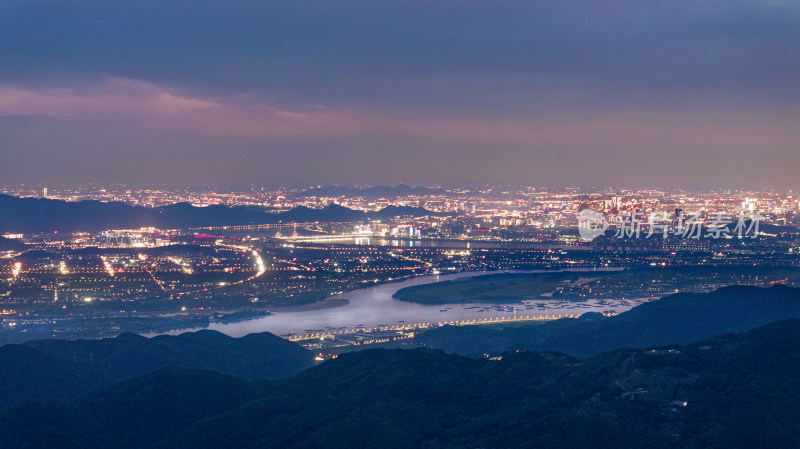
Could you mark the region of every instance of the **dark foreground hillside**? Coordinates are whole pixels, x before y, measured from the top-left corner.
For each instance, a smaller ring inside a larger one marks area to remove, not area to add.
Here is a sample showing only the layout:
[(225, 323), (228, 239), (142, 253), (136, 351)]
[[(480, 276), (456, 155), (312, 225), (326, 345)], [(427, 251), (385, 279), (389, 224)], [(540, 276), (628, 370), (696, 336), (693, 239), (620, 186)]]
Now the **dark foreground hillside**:
[(346, 354), (285, 380), (250, 382), (206, 371), (167, 369), (125, 382), (79, 400), (58, 404), (22, 405), (0, 417), (0, 447), (97, 448), (331, 448), (374, 447), (397, 448), (577, 448), (705, 448), (800, 447), (800, 319), (781, 321), (740, 334), (721, 336), (686, 346), (645, 350), (623, 349), (580, 360), (554, 353), (511, 352), (496, 360), (466, 358), (430, 350), (373, 350)]
[(679, 293), (640, 305), (617, 316), (605, 317), (597, 313), (584, 314), (580, 319), (565, 319), (544, 323), (515, 324), (504, 328), (497, 326), (447, 326), (422, 333), (416, 340), (420, 345), (475, 357), (519, 349), (542, 351), (555, 351), (578, 357), (586, 357), (602, 352), (624, 347), (644, 348), (667, 344), (685, 344), (724, 333), (740, 332), (772, 322), (792, 318), (800, 318), (800, 288), (777, 285), (769, 288), (746, 286), (729, 286), (707, 293)]
[(268, 333), (251, 334), (241, 338), (232, 338), (215, 331), (204, 330), (175, 336), (161, 336), (147, 338), (133, 334), (123, 334), (115, 338), (96, 340), (39, 340), (0, 347), (0, 410), (21, 402), (71, 399), (118, 382), (147, 374), (165, 367), (175, 367), (211, 370), (248, 379), (277, 379), (291, 376), (313, 364), (313, 354), (296, 344)]

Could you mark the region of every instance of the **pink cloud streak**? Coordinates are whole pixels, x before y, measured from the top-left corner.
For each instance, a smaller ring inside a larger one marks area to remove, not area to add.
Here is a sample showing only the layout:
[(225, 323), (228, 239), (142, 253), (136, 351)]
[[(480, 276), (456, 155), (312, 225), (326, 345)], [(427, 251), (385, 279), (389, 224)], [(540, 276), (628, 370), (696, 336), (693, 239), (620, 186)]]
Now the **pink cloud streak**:
[(797, 112), (760, 118), (734, 112), (706, 116), (698, 112), (617, 110), (601, 114), (577, 112), (569, 114), (520, 116), (474, 115), (449, 116), (386, 108), (305, 106), (291, 111), (265, 103), (253, 102), (244, 97), (210, 98), (182, 95), (171, 89), (138, 80), (110, 78), (88, 90), (67, 89), (37, 90), (10, 85), (0, 85), (0, 115), (21, 116), (45, 116), (84, 121), (114, 121), (150, 132), (222, 137), (262, 139), (275, 138), (310, 138), (373, 135), (404, 136), (446, 141), (473, 141), (530, 145), (584, 146), (596, 144), (645, 145), (666, 141), (680, 145), (725, 147), (729, 146), (798, 145), (798, 132), (789, 124), (797, 122)]

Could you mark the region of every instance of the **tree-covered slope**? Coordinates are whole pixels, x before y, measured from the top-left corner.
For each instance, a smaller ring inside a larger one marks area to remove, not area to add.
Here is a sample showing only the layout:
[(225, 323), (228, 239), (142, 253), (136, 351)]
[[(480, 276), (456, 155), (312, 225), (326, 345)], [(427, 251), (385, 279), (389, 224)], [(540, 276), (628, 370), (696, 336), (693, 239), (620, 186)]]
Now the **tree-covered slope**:
[(251, 334), (241, 338), (232, 338), (215, 331), (204, 330), (175, 336), (161, 336), (147, 338), (133, 334), (123, 334), (115, 338), (96, 340), (40, 340), (0, 347), (0, 409), (25, 401), (47, 401), (73, 398), (120, 381), (144, 375), (165, 367), (175, 367), (210, 370), (247, 379), (277, 379), (291, 376), (313, 364), (313, 354), (296, 344), (268, 333)]
[(83, 399), (64, 404), (26, 405), (0, 416), (0, 447), (177, 448), (342, 448), (349, 447), (436, 448), (534, 448), (703, 448), (798, 447), (800, 443), (800, 410), (795, 406), (800, 394), (800, 319), (778, 322), (740, 334), (723, 335), (698, 343), (645, 350), (620, 349), (582, 360), (553, 353), (509, 352), (499, 360), (473, 359), (431, 350), (373, 350), (346, 354), (283, 381), (246, 382), (202, 371), (164, 370), (113, 387)]
[(577, 319), (563, 319), (546, 323), (517, 324), (505, 328), (498, 326), (447, 326), (423, 333), (416, 339), (423, 346), (442, 349), (464, 355), (479, 356), (517, 349), (555, 351), (579, 357), (586, 357), (601, 352), (623, 347), (643, 348), (667, 344), (685, 344), (722, 333), (739, 332), (775, 321), (791, 318), (800, 318), (800, 289), (781, 285), (768, 288), (741, 286), (730, 286), (708, 293), (680, 293), (643, 304), (617, 316), (605, 317), (596, 313), (586, 314)]

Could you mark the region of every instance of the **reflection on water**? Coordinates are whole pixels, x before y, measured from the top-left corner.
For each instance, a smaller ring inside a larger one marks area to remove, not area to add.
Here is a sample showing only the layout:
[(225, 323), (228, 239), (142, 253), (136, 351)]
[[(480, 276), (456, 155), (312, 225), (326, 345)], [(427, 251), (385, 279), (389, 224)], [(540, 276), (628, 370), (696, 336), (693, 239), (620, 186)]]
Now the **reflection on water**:
[(587, 246), (580, 246), (564, 244), (511, 241), (488, 241), (433, 239), (418, 239), (396, 238), (372, 237), (350, 237), (348, 238), (325, 240), (331, 242), (335, 242), (341, 244), (350, 244), (366, 246), (383, 246), (409, 248), (441, 248), (464, 249), (537, 249), (541, 250), (552, 249), (592, 249)]
[[(472, 304), (422, 305), (395, 300), (391, 296), (399, 289), (411, 286), (488, 274), (487, 271), (418, 277), (400, 282), (383, 284), (372, 287), (350, 291), (336, 297), (350, 300), (345, 306), (288, 312), (275, 312), (271, 315), (253, 320), (235, 323), (212, 323), (208, 328), (236, 337), (252, 333), (268, 331), (278, 335), (293, 333), (303, 334), (343, 328), (352, 329), (362, 325), (369, 328), (385, 325), (447, 322), (489, 318), (558, 315), (579, 315), (589, 311), (599, 312), (612, 309), (619, 312), (629, 309), (631, 305), (608, 301), (589, 301), (578, 303), (557, 302), (544, 297), (528, 305), (521, 303), (508, 305), (484, 304)], [(509, 271), (523, 273), (544, 272), (543, 271)]]

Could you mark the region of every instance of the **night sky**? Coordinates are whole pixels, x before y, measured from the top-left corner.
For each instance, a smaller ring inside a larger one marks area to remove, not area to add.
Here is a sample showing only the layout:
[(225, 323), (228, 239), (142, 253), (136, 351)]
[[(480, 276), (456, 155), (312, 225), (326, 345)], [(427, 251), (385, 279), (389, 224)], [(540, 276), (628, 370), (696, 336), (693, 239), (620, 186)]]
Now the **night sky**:
[(488, 183), (706, 187), (800, 187), (800, 1), (780, 0), (519, 1), (315, 0), (218, 1), (4, 0), (0, 3), (0, 183), (330, 183), (425, 184)]

